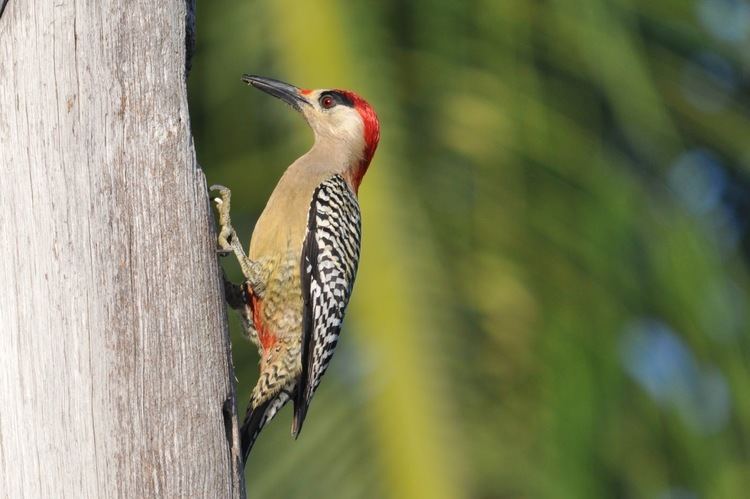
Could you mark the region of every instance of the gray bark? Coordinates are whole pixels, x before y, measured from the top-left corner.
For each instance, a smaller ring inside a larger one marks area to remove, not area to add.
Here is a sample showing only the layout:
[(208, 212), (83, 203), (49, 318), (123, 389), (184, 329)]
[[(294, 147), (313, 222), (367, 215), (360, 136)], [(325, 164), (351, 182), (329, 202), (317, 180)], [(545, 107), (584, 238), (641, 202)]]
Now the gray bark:
[(42, 2), (10, 0), (0, 21), (0, 497), (242, 497), (242, 486), (231, 355), (205, 177), (197, 166), (190, 131), (185, 85), (186, 1), (173, 0), (124, 2), (116, 0)]

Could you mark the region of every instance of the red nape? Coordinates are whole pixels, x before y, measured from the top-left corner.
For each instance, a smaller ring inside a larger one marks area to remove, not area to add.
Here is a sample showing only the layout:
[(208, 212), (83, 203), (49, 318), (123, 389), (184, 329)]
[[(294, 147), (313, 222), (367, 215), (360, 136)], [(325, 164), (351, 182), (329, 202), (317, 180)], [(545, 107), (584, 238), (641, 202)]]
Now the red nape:
[(257, 333), (258, 339), (264, 351), (267, 352), (276, 344), (276, 336), (268, 329), (263, 320), (261, 311), (262, 309), (262, 301), (255, 294), (251, 294), (251, 301), (250, 305), (252, 312), (253, 323)]
[(380, 136), (380, 127), (377, 115), (369, 103), (357, 94), (353, 92), (345, 90), (336, 90), (347, 96), (354, 104), (354, 106), (360, 115), (364, 124), (364, 138), (365, 146), (359, 168), (355, 173), (352, 180), (356, 191), (371, 162), (379, 142)]

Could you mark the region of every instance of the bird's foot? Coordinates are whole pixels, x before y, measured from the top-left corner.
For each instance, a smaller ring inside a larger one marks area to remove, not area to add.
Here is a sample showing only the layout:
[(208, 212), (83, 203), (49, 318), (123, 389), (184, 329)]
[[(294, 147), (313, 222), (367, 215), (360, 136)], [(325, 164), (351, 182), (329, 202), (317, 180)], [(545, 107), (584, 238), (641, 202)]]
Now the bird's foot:
[(209, 191), (218, 191), (219, 196), (213, 199), (215, 205), (219, 216), (219, 233), (217, 239), (218, 246), (217, 253), (223, 256), (233, 252), (237, 259), (243, 274), (248, 282), (254, 287), (259, 286), (258, 268), (256, 264), (248, 258), (244, 250), (235, 230), (232, 225), (230, 215), (231, 191), (226, 187), (222, 185), (212, 185)]
[(237, 235), (231, 223), (230, 212), (231, 192), (226, 186), (215, 184), (208, 189), (211, 191), (218, 191), (219, 195), (213, 199), (219, 218), (219, 232), (217, 240), (218, 244), (217, 254), (225, 256), (234, 251), (233, 243), (236, 241)]

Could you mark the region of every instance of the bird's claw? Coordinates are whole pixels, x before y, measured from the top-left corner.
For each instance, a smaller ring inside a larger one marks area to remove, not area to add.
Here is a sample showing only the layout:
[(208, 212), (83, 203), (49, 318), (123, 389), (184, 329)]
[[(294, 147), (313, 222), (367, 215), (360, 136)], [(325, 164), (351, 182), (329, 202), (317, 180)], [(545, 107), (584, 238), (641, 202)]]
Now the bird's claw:
[(231, 190), (222, 185), (215, 184), (210, 187), (210, 191), (217, 191), (220, 195), (212, 200), (215, 204), (219, 218), (219, 231), (217, 239), (218, 246), (217, 255), (221, 256), (225, 256), (232, 252), (236, 255), (243, 273), (247, 280), (254, 283), (258, 280), (254, 277), (257, 273), (253, 263), (246, 255), (239, 240), (236, 232), (231, 223), (230, 212)]
[(215, 205), (219, 216), (219, 223), (218, 246), (217, 253), (221, 256), (225, 256), (233, 251), (232, 241), (236, 237), (236, 233), (232, 226), (230, 216), (230, 211), (231, 191), (223, 185), (215, 184), (208, 189), (211, 191), (218, 191), (220, 196), (213, 199)]

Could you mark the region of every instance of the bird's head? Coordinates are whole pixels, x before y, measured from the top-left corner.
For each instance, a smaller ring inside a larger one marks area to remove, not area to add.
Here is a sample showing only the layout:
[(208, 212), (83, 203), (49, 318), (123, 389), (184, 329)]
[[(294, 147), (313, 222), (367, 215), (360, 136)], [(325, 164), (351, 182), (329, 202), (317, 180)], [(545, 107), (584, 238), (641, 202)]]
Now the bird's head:
[(242, 81), (280, 99), (302, 114), (314, 131), (316, 142), (331, 148), (336, 152), (344, 155), (347, 169), (356, 190), (368, 167), (378, 145), (380, 134), (379, 122), (375, 111), (367, 102), (354, 92), (337, 89), (319, 89), (315, 90), (303, 89), (274, 79), (244, 74)]

